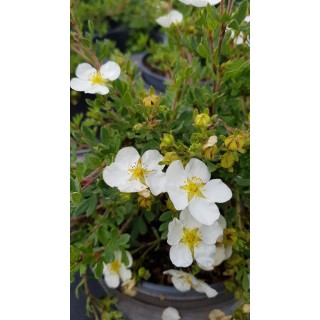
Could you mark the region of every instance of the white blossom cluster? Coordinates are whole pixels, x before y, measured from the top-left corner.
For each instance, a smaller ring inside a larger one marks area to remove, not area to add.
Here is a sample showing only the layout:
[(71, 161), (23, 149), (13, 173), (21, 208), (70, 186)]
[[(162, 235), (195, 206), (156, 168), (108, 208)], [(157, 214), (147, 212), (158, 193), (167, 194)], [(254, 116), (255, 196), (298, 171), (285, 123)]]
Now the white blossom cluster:
[[(156, 196), (162, 193), (167, 192), (176, 210), (181, 210), (179, 218), (174, 218), (168, 225), (167, 243), (171, 246), (169, 255), (172, 263), (177, 267), (189, 267), (195, 260), (200, 268), (207, 270), (211, 270), (231, 256), (232, 248), (222, 246), (223, 231), (226, 227), (226, 221), (220, 213), (216, 203), (222, 203), (231, 199), (232, 195), (230, 188), (219, 179), (210, 179), (211, 175), (205, 163), (197, 159), (191, 159), (185, 167), (180, 160), (173, 161), (165, 172), (163, 172), (165, 165), (160, 165), (163, 157), (158, 150), (148, 150), (141, 157), (135, 147), (125, 147), (118, 152), (113, 163), (105, 168), (103, 172), (104, 181), (111, 187), (116, 187), (120, 192), (132, 193), (136, 192), (142, 195), (151, 193)], [(174, 286), (181, 291), (186, 291), (192, 288), (197, 291), (205, 293), (209, 298), (217, 295), (216, 291), (202, 281), (196, 279), (193, 275), (177, 270), (168, 270), (163, 273), (171, 275)], [(121, 261), (121, 254), (117, 251), (114, 262), (105, 266), (104, 272), (106, 284), (111, 287), (119, 287), (120, 280), (125, 281), (131, 278), (131, 273), (129, 269), (132, 263), (132, 256), (127, 252), (129, 264), (125, 266)], [(216, 246), (217, 242), (221, 245)]]

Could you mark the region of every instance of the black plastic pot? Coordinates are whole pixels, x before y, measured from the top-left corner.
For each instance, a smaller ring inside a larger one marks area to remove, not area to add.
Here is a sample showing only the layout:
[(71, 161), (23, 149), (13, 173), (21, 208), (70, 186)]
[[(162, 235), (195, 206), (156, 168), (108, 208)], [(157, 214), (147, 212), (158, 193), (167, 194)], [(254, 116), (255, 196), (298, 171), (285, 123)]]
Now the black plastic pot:
[(165, 82), (170, 80), (169, 79), (157, 73), (152, 70), (146, 65), (146, 61), (149, 55), (150, 54), (145, 54), (142, 58), (140, 62), (139, 67), (142, 77), (147, 84), (149, 86), (153, 86), (154, 89), (161, 92), (165, 92), (166, 88)]
[(212, 286), (219, 294), (213, 298), (209, 298), (204, 294), (197, 293), (196, 291), (181, 292), (173, 287), (154, 284), (149, 282), (144, 282), (138, 287), (136, 296), (132, 297), (125, 295), (118, 290), (108, 288), (102, 279), (101, 284), (107, 293), (117, 297), (118, 301), (117, 305), (118, 309), (122, 312), (127, 320), (161, 320), (163, 310), (169, 306), (177, 309), (180, 315), (183, 320), (207, 320), (211, 310), (216, 309), (220, 309), (227, 315), (233, 314), (237, 306), (237, 302), (231, 293), (226, 293), (223, 284), (217, 284)]

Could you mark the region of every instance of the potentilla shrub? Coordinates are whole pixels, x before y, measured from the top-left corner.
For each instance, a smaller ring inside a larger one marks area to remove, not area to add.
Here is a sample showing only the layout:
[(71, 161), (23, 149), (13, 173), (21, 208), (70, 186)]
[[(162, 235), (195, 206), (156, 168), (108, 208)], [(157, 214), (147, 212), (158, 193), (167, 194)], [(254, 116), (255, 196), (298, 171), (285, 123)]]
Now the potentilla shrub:
[[(88, 111), (73, 118), (71, 124), (71, 144), (73, 148), (71, 170), (71, 279), (79, 271), (88, 298), (88, 310), (98, 315), (119, 318), (121, 314), (110, 307), (115, 301), (110, 297), (98, 302), (90, 293), (87, 283), (88, 269), (92, 269), (97, 280), (103, 278), (109, 288), (122, 288), (125, 294), (135, 296), (135, 287), (143, 280), (172, 284), (180, 291), (194, 290), (205, 293), (210, 299), (218, 294), (210, 285), (217, 279), (224, 282), (226, 290), (233, 292), (239, 301), (239, 306), (234, 315), (237, 319), (248, 319), (249, 315), (249, 61), (249, 31), (248, 2), (185, 1), (163, 7), (163, 15), (156, 19), (169, 41), (161, 45), (152, 44), (150, 54), (157, 54), (158, 70), (166, 66), (169, 74), (165, 93), (159, 94), (152, 88), (146, 89), (137, 66), (131, 64), (129, 55), (124, 55), (106, 42), (92, 46), (93, 23), (89, 21), (90, 33), (82, 34), (73, 11), (71, 15), (72, 47), (82, 60), (77, 67), (70, 86), (73, 90), (94, 96), (86, 100)], [(166, 309), (163, 314), (178, 314), (176, 310)]]

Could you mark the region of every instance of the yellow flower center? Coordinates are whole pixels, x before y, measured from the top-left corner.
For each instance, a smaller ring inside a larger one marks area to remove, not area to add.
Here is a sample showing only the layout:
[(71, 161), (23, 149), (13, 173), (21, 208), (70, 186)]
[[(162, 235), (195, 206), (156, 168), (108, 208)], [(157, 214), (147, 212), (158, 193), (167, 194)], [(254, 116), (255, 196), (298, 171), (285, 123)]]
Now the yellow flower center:
[(114, 273), (119, 273), (119, 271), (121, 267), (121, 263), (117, 260), (113, 261), (111, 264), (110, 262), (110, 267), (111, 271), (116, 272)]
[(137, 164), (137, 166), (129, 168), (129, 172), (132, 174), (130, 180), (140, 180), (144, 185), (145, 183), (145, 176), (153, 171), (154, 170), (145, 170), (147, 169), (143, 168), (141, 158), (140, 158)]
[(205, 184), (203, 182), (200, 178), (194, 177), (190, 178), (192, 179), (187, 178), (187, 180), (184, 186), (181, 186), (180, 188), (186, 191), (188, 195), (188, 199), (189, 203), (194, 197), (200, 197), (205, 198), (201, 191), (201, 190)]
[(103, 79), (101, 74), (99, 70), (95, 75), (92, 76), (90, 80), (91, 80), (92, 84), (97, 85), (104, 85), (106, 81), (107, 80)]
[(186, 274), (185, 279), (189, 285), (190, 284), (192, 287), (192, 283), (190, 277), (190, 276), (187, 275)]
[(201, 241), (199, 229), (197, 228), (192, 229), (184, 228), (183, 230), (183, 234), (181, 242), (187, 245), (192, 252), (193, 253), (194, 248), (196, 248)]

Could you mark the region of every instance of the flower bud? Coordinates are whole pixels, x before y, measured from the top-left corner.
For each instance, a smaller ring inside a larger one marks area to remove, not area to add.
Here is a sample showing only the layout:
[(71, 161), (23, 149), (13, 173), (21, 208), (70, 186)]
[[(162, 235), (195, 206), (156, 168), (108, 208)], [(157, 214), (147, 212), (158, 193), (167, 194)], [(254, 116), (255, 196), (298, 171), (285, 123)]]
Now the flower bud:
[(170, 165), (173, 161), (178, 160), (179, 160), (179, 157), (177, 153), (175, 152), (166, 152), (162, 161), (160, 162), (161, 164)]
[(206, 144), (203, 146), (203, 150), (202, 154), (205, 159), (208, 160), (212, 159), (218, 152), (219, 150), (218, 146), (216, 144), (218, 140), (216, 136), (211, 136), (208, 140)]
[(224, 230), (223, 240), (226, 247), (227, 246), (231, 246), (236, 242), (237, 238), (237, 233), (235, 229), (231, 228), (228, 228)]
[(173, 146), (175, 142), (175, 140), (172, 134), (169, 134), (165, 133), (163, 137), (162, 139), (161, 137), (161, 141), (160, 148), (168, 148)]
[(122, 292), (127, 295), (133, 297), (137, 294), (137, 290), (135, 288), (136, 281), (133, 279), (129, 279), (124, 282), (123, 282), (121, 286), (122, 288)]
[(140, 267), (138, 271), (138, 273), (139, 277), (144, 279), (147, 280), (150, 278), (151, 274), (150, 274), (149, 270), (145, 269), (144, 267)]
[(146, 126), (144, 124), (140, 123), (136, 124), (133, 128), (133, 131), (137, 132), (144, 128)]
[(200, 156), (202, 151), (202, 147), (201, 143), (194, 143), (189, 147), (189, 151), (190, 155), (195, 156)]
[(151, 193), (149, 189), (145, 189), (145, 190), (138, 192), (138, 195), (143, 197), (145, 198), (149, 198), (151, 197)]
[(245, 138), (241, 135), (239, 134), (235, 136), (234, 135), (227, 137), (225, 141), (224, 142), (225, 145), (229, 150), (236, 151), (242, 150), (245, 144)]
[(217, 145), (214, 145), (214, 146), (206, 148), (202, 153), (204, 159), (209, 160), (213, 158), (219, 151), (219, 147), (218, 149)]
[(232, 152), (231, 151), (227, 151), (221, 158), (220, 166), (224, 168), (231, 168), (233, 165), (235, 161), (235, 158)]
[(147, 96), (147, 97), (143, 99), (143, 103), (146, 108), (151, 108), (157, 105), (159, 101), (159, 97), (153, 94), (154, 95)]
[(207, 127), (210, 123), (210, 116), (204, 113), (200, 114), (198, 114), (195, 119), (195, 125), (199, 127)]
[(148, 198), (143, 197), (145, 196), (139, 195), (138, 198), (138, 202), (139, 206), (144, 208), (148, 211), (151, 210), (152, 202), (152, 197)]

